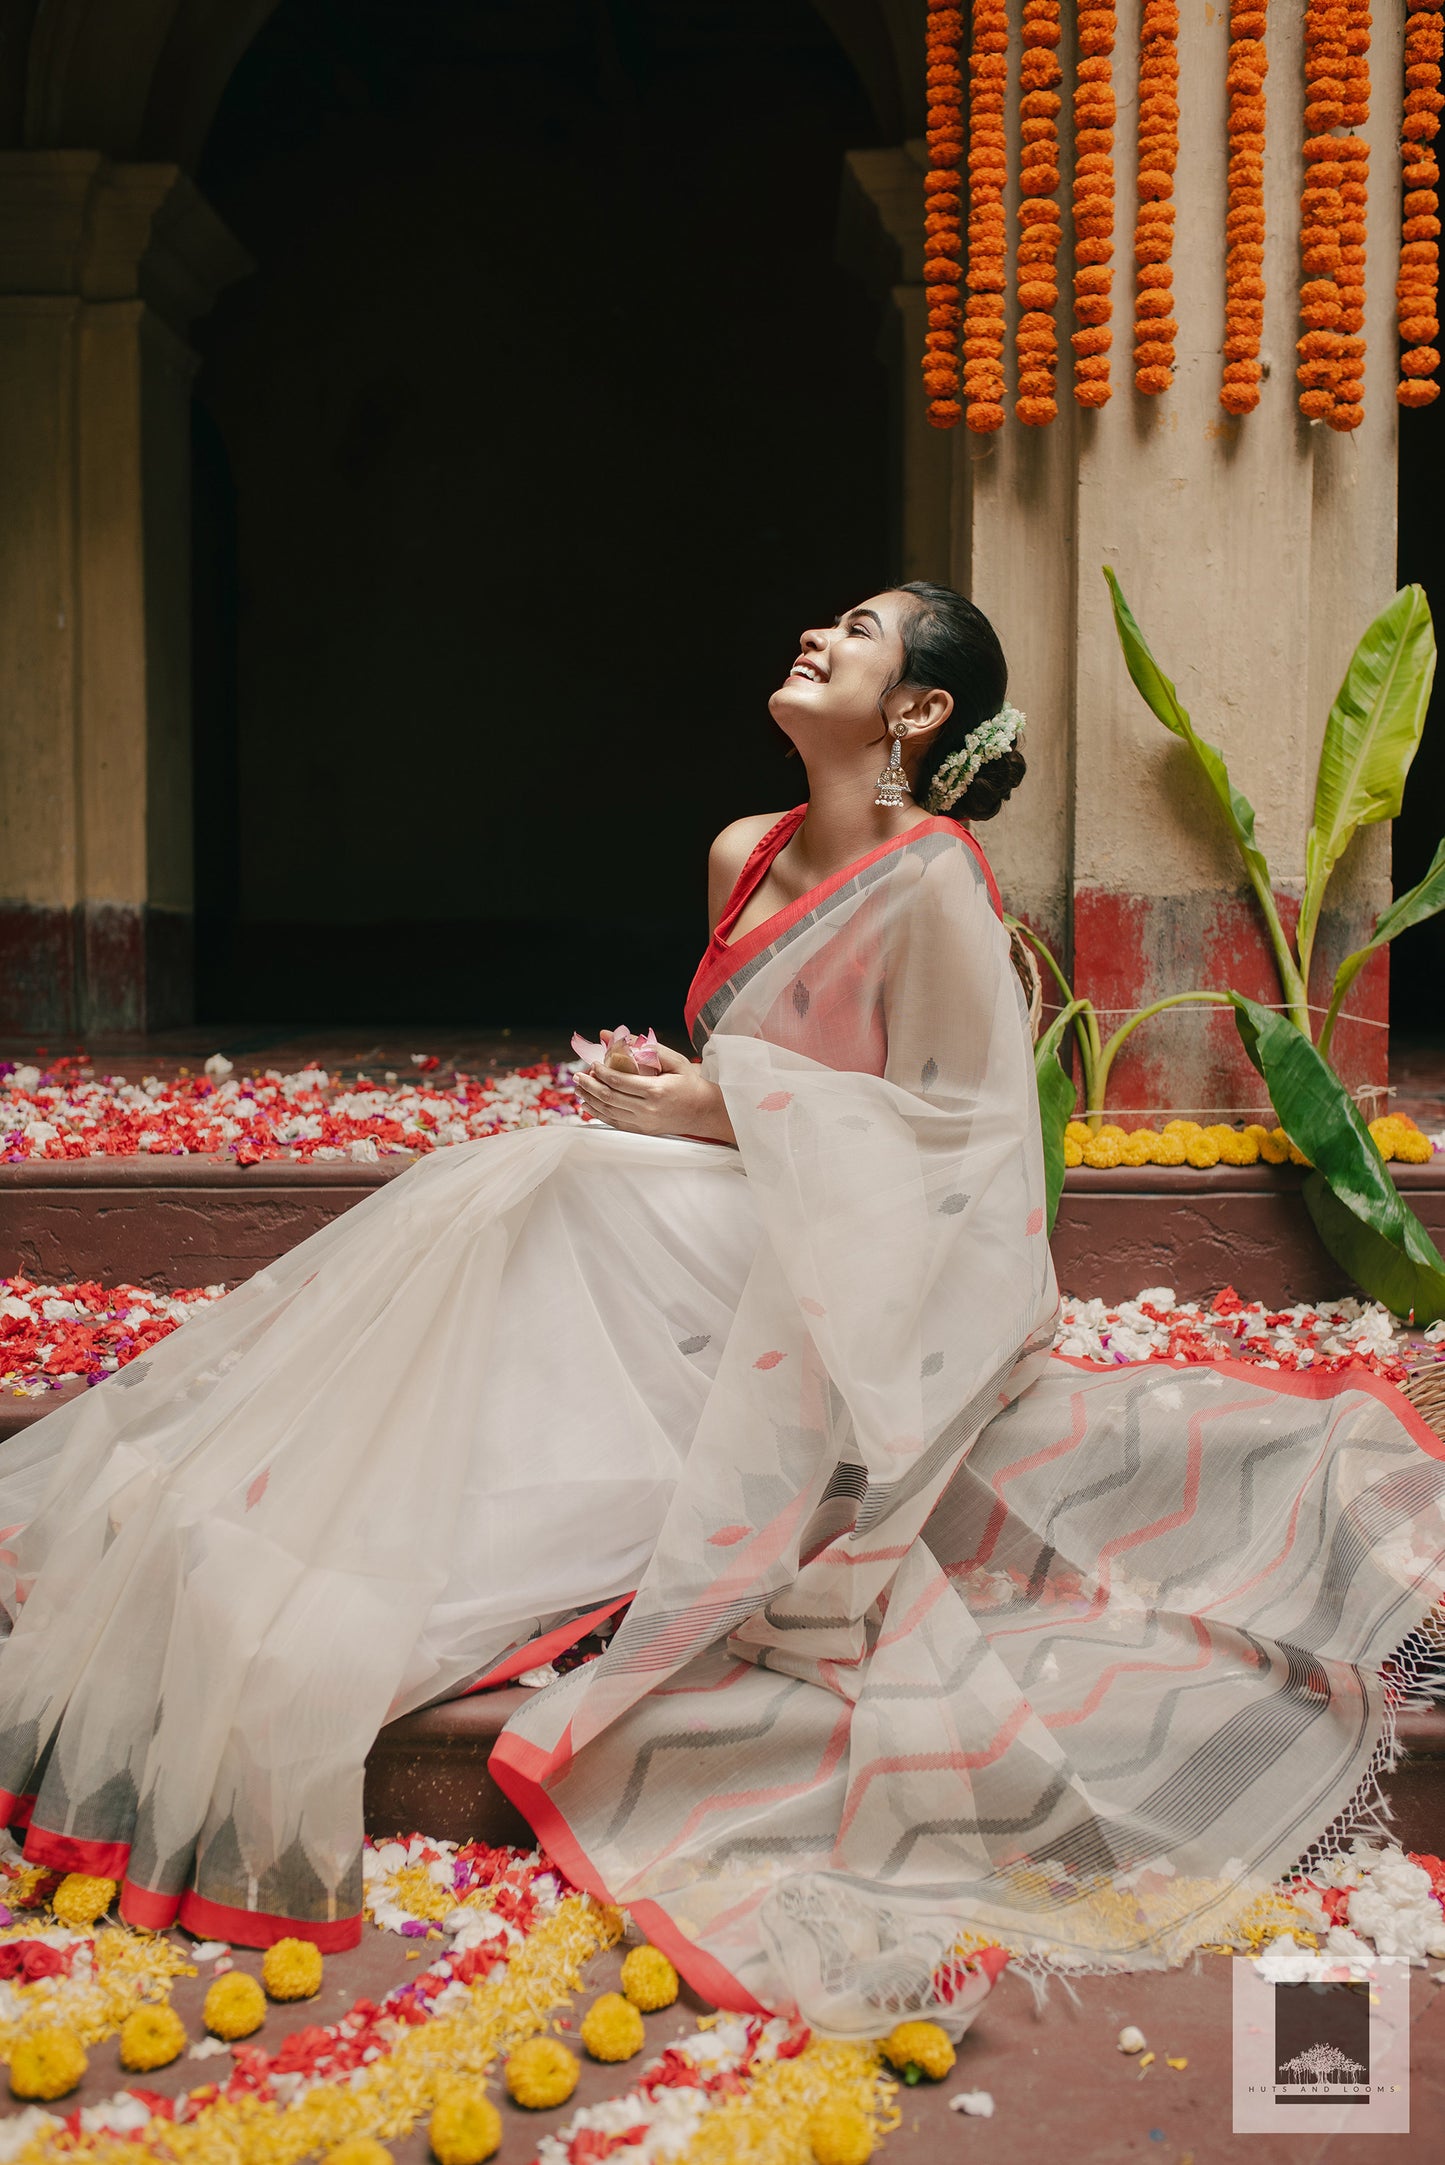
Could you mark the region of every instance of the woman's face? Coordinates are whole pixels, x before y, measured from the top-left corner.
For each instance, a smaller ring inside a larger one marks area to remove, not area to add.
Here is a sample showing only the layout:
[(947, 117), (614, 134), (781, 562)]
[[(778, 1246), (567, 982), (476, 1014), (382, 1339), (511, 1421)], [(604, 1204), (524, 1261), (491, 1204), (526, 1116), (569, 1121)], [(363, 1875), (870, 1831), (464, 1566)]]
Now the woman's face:
[(885, 590), (845, 612), (830, 625), (803, 631), (799, 651), (785, 679), (769, 700), (770, 714), (804, 755), (832, 744), (841, 750), (878, 742), (886, 736), (889, 722), (914, 719), (922, 696), (948, 702), (946, 694), (923, 695), (897, 683), (904, 664), (903, 628), (916, 602), (907, 595)]

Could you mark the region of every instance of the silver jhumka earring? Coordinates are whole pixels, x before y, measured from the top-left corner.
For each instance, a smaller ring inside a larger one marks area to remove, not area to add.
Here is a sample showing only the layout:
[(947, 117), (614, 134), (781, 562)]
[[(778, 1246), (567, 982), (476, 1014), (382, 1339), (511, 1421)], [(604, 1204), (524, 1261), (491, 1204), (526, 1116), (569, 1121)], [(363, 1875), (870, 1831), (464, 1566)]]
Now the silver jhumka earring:
[(893, 809), (900, 808), (911, 791), (901, 762), (901, 740), (907, 733), (907, 724), (897, 720), (890, 726), (893, 740), (887, 765), (878, 778), (874, 802), (877, 807)]

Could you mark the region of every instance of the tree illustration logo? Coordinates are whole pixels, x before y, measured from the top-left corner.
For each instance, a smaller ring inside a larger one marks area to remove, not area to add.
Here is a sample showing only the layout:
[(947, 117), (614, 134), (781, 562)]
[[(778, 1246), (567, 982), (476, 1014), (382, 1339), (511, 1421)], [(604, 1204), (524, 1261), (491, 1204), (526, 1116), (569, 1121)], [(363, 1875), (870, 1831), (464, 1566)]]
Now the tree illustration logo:
[(1275, 1994), (1275, 2075), (1277, 2104), (1370, 2103), (1369, 1990), (1347, 1982), (1278, 1985)]

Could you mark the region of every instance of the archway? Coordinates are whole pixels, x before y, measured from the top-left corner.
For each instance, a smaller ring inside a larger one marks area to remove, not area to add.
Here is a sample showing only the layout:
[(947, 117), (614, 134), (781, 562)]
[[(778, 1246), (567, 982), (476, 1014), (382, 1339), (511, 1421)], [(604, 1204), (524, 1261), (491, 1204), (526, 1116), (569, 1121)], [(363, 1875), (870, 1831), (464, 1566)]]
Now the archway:
[[(259, 265), (199, 329), (199, 397), (213, 439), (197, 462), (199, 1012), (276, 1020), (600, 1020), (606, 1010), (671, 1029), (703, 935), (701, 861), (710, 833), (736, 813), (787, 804), (797, 788), (766, 716), (766, 694), (790, 659), (798, 626), (890, 576), (888, 401), (877, 308), (832, 258), (842, 153), (877, 140), (877, 123), (838, 41), (804, 0), (578, 11), (283, 0), (234, 72), (208, 138), (198, 182)], [(225, 632), (225, 499), (233, 490), (236, 610), (232, 661)]]

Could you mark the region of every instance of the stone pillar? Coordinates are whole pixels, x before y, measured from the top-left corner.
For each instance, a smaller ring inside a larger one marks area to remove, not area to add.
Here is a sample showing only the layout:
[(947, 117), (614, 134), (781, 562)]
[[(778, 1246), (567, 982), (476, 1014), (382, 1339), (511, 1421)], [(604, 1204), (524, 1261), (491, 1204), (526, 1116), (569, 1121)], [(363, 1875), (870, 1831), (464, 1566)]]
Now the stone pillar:
[[(1271, 1002), (1279, 998), (1266, 937), (1223, 822), (1189, 756), (1143, 706), (1122, 665), (1100, 566), (1112, 564), (1150, 642), (1204, 736), (1222, 747), (1236, 783), (1250, 799), (1286, 915), (1301, 892), (1317, 755), (1328, 709), (1357, 636), (1394, 591), (1397, 422), (1393, 288), (1399, 212), (1400, 17), (1377, 10), (1371, 64), (1365, 422), (1345, 437), (1299, 417), (1294, 377), (1303, 124), (1303, 9), (1269, 13), (1265, 379), (1258, 409), (1236, 421), (1218, 405), (1224, 301), (1228, 7), (1181, 10), (1175, 265), (1177, 364), (1172, 390), (1146, 399), (1132, 388), (1132, 229), (1139, 0), (1119, 0), (1113, 399), (1098, 413), (1079, 410), (1069, 392), (1070, 266), (1061, 264), (1059, 419), (1044, 429), (1025, 428), (1010, 416), (995, 436), (946, 435), (951, 540), (946, 562), (935, 538), (941, 482), (927, 458), (904, 465), (904, 486), (924, 508), (913, 523), (930, 536), (931, 569), (972, 595), (996, 623), (1010, 661), (1012, 698), (1030, 717), (1028, 783), (982, 835), (1008, 902), (1068, 956), (1074, 983), (1103, 1009), (1127, 1012), (1175, 990), (1232, 985)], [(1123, 1112), (1257, 1106), (1261, 1092), (1228, 1020), (1188, 1011), (1143, 1025), (1119, 1070), (1110, 1103)], [(1312, 997), (1323, 1006), (1337, 957), (1361, 940), (1390, 893), (1388, 828), (1361, 833), (1336, 877), (1318, 945)], [(922, 145), (851, 158), (852, 184), (870, 197), (910, 294), (921, 274), (921, 187), (903, 188), (900, 159), (922, 165)], [(1383, 957), (1357, 980), (1333, 1051), (1357, 1086), (1386, 1080), (1387, 966)], [(900, 387), (921, 420), (916, 337)]]
[(161, 1028), (187, 1018), (191, 996), (191, 873), (189, 503), (191, 353), (184, 333), (221, 287), (250, 268), (247, 257), (174, 165), (117, 165), (95, 152), (0, 153), (0, 935), (0, 1024), (42, 1036)]

